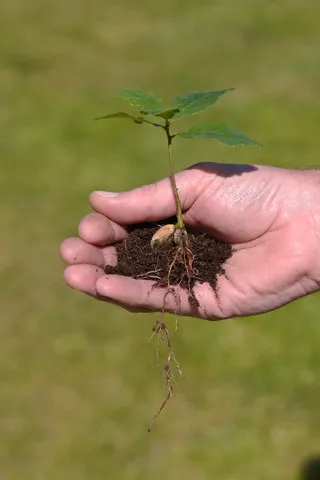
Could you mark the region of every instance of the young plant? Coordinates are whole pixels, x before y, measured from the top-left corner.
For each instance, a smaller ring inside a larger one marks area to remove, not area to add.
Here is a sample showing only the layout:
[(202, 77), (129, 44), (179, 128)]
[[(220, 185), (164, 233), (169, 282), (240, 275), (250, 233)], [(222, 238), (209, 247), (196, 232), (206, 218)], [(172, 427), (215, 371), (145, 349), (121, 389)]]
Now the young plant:
[[(257, 142), (247, 137), (241, 132), (230, 127), (226, 123), (212, 124), (197, 124), (186, 130), (173, 132), (172, 127), (178, 120), (198, 114), (216, 103), (222, 95), (233, 90), (233, 88), (226, 89), (192, 93), (175, 98), (169, 108), (165, 108), (161, 99), (151, 93), (135, 90), (125, 90), (121, 92), (120, 98), (136, 109), (138, 113), (129, 113), (121, 111), (101, 116), (96, 120), (117, 118), (130, 120), (139, 125), (145, 124), (159, 128), (164, 131), (167, 145), (169, 162), (169, 174), (176, 207), (176, 223), (163, 225), (152, 235), (151, 246), (155, 253), (163, 248), (173, 248), (172, 260), (166, 272), (166, 290), (164, 295), (162, 311), (153, 329), (153, 335), (158, 334), (158, 340), (165, 340), (168, 350), (168, 355), (164, 370), (167, 388), (167, 396), (154, 416), (148, 430), (150, 430), (154, 422), (168, 401), (173, 395), (173, 382), (174, 378), (171, 366), (172, 361), (174, 361), (180, 374), (181, 370), (173, 352), (173, 348), (168, 328), (164, 320), (164, 315), (167, 296), (172, 293), (179, 306), (179, 298), (172, 287), (171, 279), (172, 271), (176, 264), (182, 265), (183, 272), (179, 284), (185, 279), (189, 294), (189, 301), (192, 306), (198, 307), (199, 303), (195, 297), (193, 287), (196, 280), (200, 280), (198, 270), (193, 266), (195, 257), (190, 247), (188, 235), (184, 222), (179, 194), (175, 179), (175, 169), (171, 151), (173, 141), (176, 137), (185, 138), (209, 138), (217, 140), (228, 146), (253, 145), (261, 145)], [(147, 275), (154, 272), (146, 272), (142, 278), (153, 278)]]
[[(216, 103), (222, 95), (233, 90), (233, 88), (226, 89), (192, 93), (179, 97), (174, 98), (171, 107), (165, 108), (161, 99), (153, 94), (139, 90), (122, 90), (120, 98), (139, 110), (138, 114), (130, 114), (122, 111), (97, 117), (97, 120), (104, 119), (119, 118), (132, 120), (135, 124), (147, 124), (162, 129), (166, 134), (169, 162), (170, 178), (176, 205), (176, 212), (177, 222), (174, 227), (174, 230), (181, 230), (185, 231), (180, 199), (175, 180), (175, 172), (171, 149), (172, 143), (175, 137), (188, 138), (208, 138), (215, 139), (228, 146), (253, 145), (260, 145), (258, 142), (247, 137), (241, 132), (230, 127), (226, 123), (212, 124), (197, 124), (185, 131), (173, 133), (171, 129), (173, 123), (182, 118), (195, 115), (201, 112)], [(183, 238), (182, 234), (178, 234), (175, 239)]]

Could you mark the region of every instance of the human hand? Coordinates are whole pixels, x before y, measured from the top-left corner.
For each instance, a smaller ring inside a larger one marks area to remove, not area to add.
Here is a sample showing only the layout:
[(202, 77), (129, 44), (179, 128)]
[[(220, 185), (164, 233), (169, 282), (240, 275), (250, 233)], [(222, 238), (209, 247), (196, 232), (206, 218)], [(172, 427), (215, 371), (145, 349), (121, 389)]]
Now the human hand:
[[(291, 170), (262, 166), (199, 163), (177, 174), (176, 179), (183, 210), (185, 224), (231, 243), (237, 252), (225, 263), (226, 276), (219, 277), (217, 296), (207, 283), (195, 286), (195, 293), (200, 305), (197, 312), (189, 305), (187, 292), (177, 288), (180, 298), (178, 313), (176, 299), (167, 296), (166, 311), (212, 319), (217, 319), (258, 314), (275, 309), (293, 300), (318, 290), (320, 283), (320, 262), (319, 257), (320, 235), (320, 172)], [(106, 275), (103, 268), (107, 264), (116, 265), (116, 252), (112, 244), (125, 238), (127, 225), (144, 222), (155, 222), (173, 216), (176, 209), (169, 179), (118, 194), (103, 192), (92, 192), (90, 202), (95, 211), (84, 218), (79, 225), (79, 238), (69, 238), (61, 244), (61, 257), (69, 264), (64, 274), (68, 285), (97, 298), (118, 304), (132, 311), (161, 311), (163, 303), (164, 289), (151, 287), (153, 282), (115, 275)]]

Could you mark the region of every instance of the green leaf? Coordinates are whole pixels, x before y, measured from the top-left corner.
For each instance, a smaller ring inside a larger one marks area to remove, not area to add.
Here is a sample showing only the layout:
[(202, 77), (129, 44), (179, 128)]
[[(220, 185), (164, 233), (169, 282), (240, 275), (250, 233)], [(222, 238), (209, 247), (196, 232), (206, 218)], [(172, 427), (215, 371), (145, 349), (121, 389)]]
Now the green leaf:
[(122, 118), (129, 119), (135, 122), (136, 123), (143, 123), (144, 121), (143, 117), (138, 117), (128, 114), (124, 112), (115, 112), (117, 113), (103, 115), (103, 116), (96, 117), (95, 120), (107, 119), (116, 118)]
[(123, 90), (120, 95), (121, 99), (127, 102), (132, 106), (139, 108), (147, 113), (154, 112), (160, 112), (164, 109), (163, 104), (161, 99), (157, 97), (152, 93), (146, 92), (139, 90)]
[(95, 118), (95, 120), (107, 119), (112, 118), (125, 118), (132, 119), (136, 118), (132, 115), (128, 114), (124, 112), (115, 112), (117, 113), (107, 114), (103, 115)]
[(198, 124), (192, 127), (187, 131), (178, 133), (175, 135), (185, 138), (210, 138), (215, 139), (228, 146), (237, 146), (256, 145), (261, 146), (260, 143), (247, 137), (241, 132), (230, 127), (227, 124), (224, 123), (220, 124), (212, 125), (202, 124)]
[(173, 100), (173, 108), (177, 108), (181, 111), (174, 115), (173, 119), (176, 120), (182, 118), (186, 116), (193, 115), (197, 114), (216, 103), (220, 98), (224, 94), (235, 89), (229, 87), (228, 89), (211, 91), (190, 93), (182, 97), (178, 97)]

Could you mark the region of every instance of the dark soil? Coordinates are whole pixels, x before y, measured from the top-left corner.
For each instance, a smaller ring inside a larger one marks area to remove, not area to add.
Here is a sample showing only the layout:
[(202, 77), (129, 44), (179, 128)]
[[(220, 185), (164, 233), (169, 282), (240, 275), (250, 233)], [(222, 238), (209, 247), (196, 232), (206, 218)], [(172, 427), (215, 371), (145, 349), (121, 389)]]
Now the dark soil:
[[(210, 237), (206, 234), (188, 231), (188, 247), (192, 255), (192, 276), (187, 274), (184, 260), (181, 255), (177, 254), (178, 247), (172, 242), (156, 249), (151, 248), (151, 238), (161, 225), (168, 223), (175, 223), (170, 221), (165, 221), (158, 224), (154, 223), (137, 224), (130, 227), (128, 235), (126, 239), (116, 244), (118, 262), (116, 267), (106, 266), (104, 271), (108, 274), (118, 274), (138, 279), (144, 279), (153, 280), (156, 286), (170, 287), (178, 285), (187, 289), (190, 303), (193, 307), (198, 307), (199, 303), (195, 296), (193, 289), (196, 283), (208, 282), (216, 293), (218, 277), (225, 274), (224, 263), (233, 255), (233, 249), (231, 245)], [(171, 266), (170, 278), (168, 273)]]

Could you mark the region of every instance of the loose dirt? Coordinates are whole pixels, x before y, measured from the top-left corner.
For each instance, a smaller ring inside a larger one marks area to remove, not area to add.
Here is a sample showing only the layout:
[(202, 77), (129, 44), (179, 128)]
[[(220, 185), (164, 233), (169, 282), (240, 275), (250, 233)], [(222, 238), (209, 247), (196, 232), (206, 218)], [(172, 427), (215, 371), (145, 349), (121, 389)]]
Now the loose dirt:
[(171, 223), (172, 219), (160, 223), (148, 223), (133, 225), (129, 229), (128, 236), (122, 241), (115, 244), (118, 261), (116, 267), (106, 266), (104, 271), (108, 274), (118, 274), (138, 279), (153, 280), (156, 286), (165, 287), (178, 285), (188, 290), (191, 306), (198, 307), (199, 303), (194, 293), (194, 286), (198, 283), (208, 282), (216, 293), (218, 277), (225, 274), (223, 265), (233, 254), (233, 246), (202, 233), (193, 232), (187, 229), (188, 233), (188, 248), (191, 253), (192, 263), (191, 276), (186, 271), (185, 258), (177, 252), (178, 247), (172, 242), (155, 249), (151, 248), (151, 238), (159, 227), (167, 223)]

